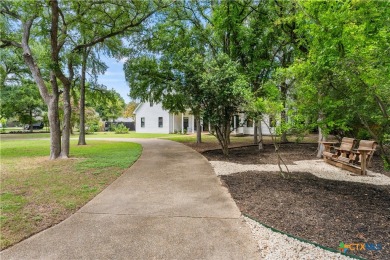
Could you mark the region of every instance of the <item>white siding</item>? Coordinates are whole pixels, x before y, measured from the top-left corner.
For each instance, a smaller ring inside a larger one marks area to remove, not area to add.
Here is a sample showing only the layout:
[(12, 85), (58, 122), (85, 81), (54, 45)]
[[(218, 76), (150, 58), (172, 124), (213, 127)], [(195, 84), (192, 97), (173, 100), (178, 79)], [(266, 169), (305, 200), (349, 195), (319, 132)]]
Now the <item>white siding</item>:
[[(135, 110), (136, 118), (136, 132), (141, 133), (173, 133), (174, 131), (178, 132), (182, 132), (182, 113), (174, 115), (168, 113), (170, 112), (163, 109), (161, 104), (155, 104), (151, 107), (149, 103), (143, 103)], [(245, 124), (242, 126), (237, 128), (237, 131), (232, 133), (242, 134), (246, 134), (253, 135), (254, 131), (254, 127), (246, 127), (245, 116), (243, 113), (240, 113), (240, 122)], [(262, 135), (270, 135), (270, 131), (264, 122), (268, 122), (266, 123), (269, 124), (269, 117), (265, 115), (261, 123)], [(188, 117), (189, 121), (187, 130), (190, 134), (194, 132), (194, 116), (187, 113), (184, 114), (184, 117)], [(158, 127), (158, 118), (163, 116), (163, 127)], [(145, 118), (145, 126), (141, 128), (141, 118)], [(275, 129), (271, 129), (272, 132)]]
[[(273, 128), (269, 128), (271, 129), (267, 128), (270, 126), (269, 117), (268, 115), (264, 115), (263, 118), (262, 122), (261, 123), (261, 128), (263, 135), (271, 135), (270, 130), (274, 132), (275, 129)], [(265, 121), (267, 124), (267, 125), (264, 123)]]
[[(239, 134), (252, 135), (254, 134), (254, 127), (247, 127), (246, 125), (245, 118), (246, 120), (245, 114), (241, 113), (240, 115), (239, 113), (240, 123), (241, 124), (243, 124), (243, 126), (237, 128), (236, 132), (233, 131), (233, 133)], [(266, 115), (264, 115), (261, 124), (262, 135), (270, 135), (270, 132), (267, 126), (264, 122), (268, 122), (266, 123), (269, 124), (269, 117)], [(271, 131), (274, 131), (273, 127), (272, 129), (271, 127)]]
[[(153, 104), (153, 106), (150, 106), (150, 103), (142, 103), (136, 111), (136, 133), (170, 133), (170, 116), (168, 111), (163, 110), (161, 104)], [(158, 127), (158, 118), (163, 116), (163, 127)], [(145, 127), (141, 127), (141, 118), (145, 118)]]

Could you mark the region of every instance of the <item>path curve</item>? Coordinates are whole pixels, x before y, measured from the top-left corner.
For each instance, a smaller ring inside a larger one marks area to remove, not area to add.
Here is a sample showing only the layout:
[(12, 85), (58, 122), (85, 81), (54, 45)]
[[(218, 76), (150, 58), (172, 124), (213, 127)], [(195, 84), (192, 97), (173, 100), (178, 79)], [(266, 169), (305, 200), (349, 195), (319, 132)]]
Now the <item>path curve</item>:
[(104, 140), (137, 142), (143, 146), (143, 153), (133, 166), (103, 191), (73, 215), (59, 224), (35, 235), (0, 253), (1, 260), (10, 259), (259, 259), (257, 246), (234, 201), (215, 175), (211, 166), (204, 157), (185, 145), (171, 141), (158, 139), (114, 139), (104, 139)]

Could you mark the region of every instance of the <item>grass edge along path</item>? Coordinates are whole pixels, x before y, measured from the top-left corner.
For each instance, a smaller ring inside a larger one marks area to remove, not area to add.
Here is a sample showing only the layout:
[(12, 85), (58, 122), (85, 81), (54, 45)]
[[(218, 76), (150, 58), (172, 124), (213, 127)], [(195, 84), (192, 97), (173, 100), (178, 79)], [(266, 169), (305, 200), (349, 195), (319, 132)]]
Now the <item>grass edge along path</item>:
[(124, 142), (112, 142), (96, 140), (89, 140), (87, 146), (76, 146), (76, 140), (71, 140), (71, 158), (64, 160), (49, 160), (49, 140), (1, 140), (1, 157), (0, 224), (1, 228), (0, 237), (0, 246), (2, 250), (26, 238), (60, 222), (68, 217), (88, 202), (116, 179), (139, 158), (142, 151), (142, 146), (136, 143)]

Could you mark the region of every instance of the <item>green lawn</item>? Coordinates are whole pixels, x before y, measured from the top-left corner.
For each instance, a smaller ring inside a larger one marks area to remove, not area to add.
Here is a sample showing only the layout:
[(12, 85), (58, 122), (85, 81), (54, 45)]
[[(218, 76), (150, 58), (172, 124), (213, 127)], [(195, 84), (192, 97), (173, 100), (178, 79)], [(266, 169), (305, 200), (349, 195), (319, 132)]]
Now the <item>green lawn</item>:
[(76, 146), (76, 140), (71, 141), (71, 159), (48, 161), (49, 145), (49, 140), (7, 140), (1, 139), (1, 182), (0, 205), (1, 213), (0, 218), (1, 228), (0, 247), (3, 249), (29, 236), (63, 220), (95, 196), (119, 176), (124, 170), (135, 162), (141, 153), (142, 148), (139, 144), (124, 142), (113, 142), (90, 140), (87, 146)]
[(182, 136), (184, 135), (176, 134), (167, 134), (147, 133), (136, 133), (135, 131), (131, 131), (127, 134), (116, 134), (113, 132), (99, 132), (92, 134), (87, 135), (86, 137), (97, 138), (108, 138), (106, 137), (113, 138), (157, 138), (176, 137)]
[(18, 131), (22, 131), (23, 129), (23, 127), (2, 127), (1, 129), (0, 127), (0, 131), (3, 132)]
[(25, 133), (21, 134), (0, 134), (0, 138), (3, 142), (3, 140), (6, 140), (13, 139), (11, 140), (27, 139), (46, 138), (50, 138), (50, 133)]
[[(189, 135), (175, 134), (168, 134), (146, 133), (137, 133), (132, 131), (127, 134), (116, 134), (113, 132), (98, 132), (91, 134), (86, 135), (87, 140), (89, 138), (158, 138), (167, 139), (180, 142), (189, 142), (196, 141), (196, 134)], [(10, 140), (31, 139), (35, 139), (50, 138), (50, 133), (26, 133), (24, 134), (1, 134), (0, 136), (1, 140)], [(216, 140), (214, 136), (207, 134), (203, 134), (202, 137), (204, 141), (211, 140)], [(73, 139), (78, 139), (78, 133), (76, 132), (70, 137)]]
[[(144, 133), (136, 133), (132, 131), (127, 134), (116, 134), (113, 132), (99, 132), (91, 134), (87, 134), (85, 138), (160, 138), (183, 137), (187, 135), (173, 134), (166, 134)], [(27, 133), (23, 134), (1, 134), (0, 137), (2, 140), (15, 139), (26, 139), (45, 138), (49, 138), (51, 134), (47, 133)], [(78, 138), (78, 132), (75, 132), (75, 134), (71, 135), (71, 138)]]

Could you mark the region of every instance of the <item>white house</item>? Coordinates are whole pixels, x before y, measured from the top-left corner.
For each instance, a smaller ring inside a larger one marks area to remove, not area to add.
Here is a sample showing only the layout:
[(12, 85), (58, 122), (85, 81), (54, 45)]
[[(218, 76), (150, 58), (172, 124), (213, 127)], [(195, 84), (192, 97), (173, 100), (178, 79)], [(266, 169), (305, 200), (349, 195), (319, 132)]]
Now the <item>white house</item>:
[[(136, 133), (170, 133), (183, 132), (183, 128), (188, 133), (196, 133), (196, 124), (194, 115), (190, 114), (189, 112), (177, 114), (170, 113), (166, 110), (163, 109), (161, 103), (154, 104), (145, 102), (138, 105), (134, 112), (136, 116)], [(233, 134), (238, 134), (253, 135), (254, 132), (253, 121), (246, 118), (245, 113), (236, 114), (232, 123)], [(261, 122), (262, 135), (269, 135), (270, 131), (265, 123)], [(263, 121), (268, 122), (269, 127), (273, 125), (273, 123), (268, 116), (264, 116)], [(202, 126), (202, 130), (209, 129), (207, 125)]]
[(196, 128), (195, 123), (194, 116), (188, 112), (179, 114), (173, 114), (163, 109), (161, 103), (154, 104), (152, 103), (140, 103), (137, 107), (134, 112), (136, 115), (136, 133), (169, 133), (182, 132), (183, 129), (186, 129), (187, 133), (192, 133), (196, 132)]

